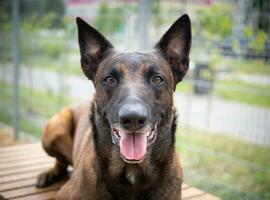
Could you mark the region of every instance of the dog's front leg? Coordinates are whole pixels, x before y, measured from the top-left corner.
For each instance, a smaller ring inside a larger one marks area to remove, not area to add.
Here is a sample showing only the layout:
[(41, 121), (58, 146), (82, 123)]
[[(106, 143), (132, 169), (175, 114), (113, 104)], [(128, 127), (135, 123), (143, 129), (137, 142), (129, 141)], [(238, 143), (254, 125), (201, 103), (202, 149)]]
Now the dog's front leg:
[(56, 158), (55, 165), (49, 170), (40, 174), (37, 181), (36, 186), (40, 188), (45, 187), (52, 184), (57, 181), (63, 178), (67, 175), (67, 170), (68, 164), (71, 164), (72, 160), (72, 150), (73, 142), (71, 137), (73, 129), (72, 130), (73, 121), (73, 117), (72, 112), (69, 108), (65, 108), (53, 116), (48, 123), (42, 134), (42, 142), (44, 150), (52, 157)]

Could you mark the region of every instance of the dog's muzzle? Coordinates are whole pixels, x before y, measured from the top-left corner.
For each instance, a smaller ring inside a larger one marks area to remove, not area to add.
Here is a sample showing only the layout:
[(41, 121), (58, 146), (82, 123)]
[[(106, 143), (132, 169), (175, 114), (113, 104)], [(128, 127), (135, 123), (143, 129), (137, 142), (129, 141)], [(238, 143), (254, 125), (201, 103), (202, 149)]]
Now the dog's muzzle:
[(137, 163), (141, 162), (145, 158), (147, 151), (148, 146), (154, 143), (156, 136), (156, 125), (151, 127), (149, 122), (147, 109), (144, 104), (132, 101), (131, 101), (121, 106), (118, 112), (118, 122), (112, 125), (112, 139), (113, 143), (119, 145), (121, 157), (127, 162), (132, 163)]

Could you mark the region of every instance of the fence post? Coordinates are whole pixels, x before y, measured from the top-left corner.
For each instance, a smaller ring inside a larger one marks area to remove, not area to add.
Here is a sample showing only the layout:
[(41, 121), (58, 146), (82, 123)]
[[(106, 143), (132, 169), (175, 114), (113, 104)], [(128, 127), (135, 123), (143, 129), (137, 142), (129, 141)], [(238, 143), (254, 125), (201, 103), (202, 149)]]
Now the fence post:
[(148, 0), (139, 0), (139, 36), (139, 49), (142, 50), (148, 50), (149, 46), (148, 30), (149, 22), (150, 5), (150, 1)]
[(19, 139), (19, 128), (20, 121), (19, 100), (19, 78), (20, 70), (19, 72), (20, 54), (19, 36), (20, 26), (20, 0), (12, 0), (12, 7), (11, 5), (12, 11), (12, 52), (13, 68), (14, 72), (13, 83), (13, 128), (15, 141)]

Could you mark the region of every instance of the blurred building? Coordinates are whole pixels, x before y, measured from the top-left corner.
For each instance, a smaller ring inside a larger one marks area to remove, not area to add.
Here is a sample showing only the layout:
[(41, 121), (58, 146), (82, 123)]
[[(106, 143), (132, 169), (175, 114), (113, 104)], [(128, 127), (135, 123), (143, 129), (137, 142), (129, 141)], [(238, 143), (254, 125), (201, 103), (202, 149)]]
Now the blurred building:
[(75, 17), (80, 16), (87, 19), (92, 19), (96, 16), (98, 8), (100, 1), (98, 0), (67, 0), (66, 3), (66, 16), (69, 17)]

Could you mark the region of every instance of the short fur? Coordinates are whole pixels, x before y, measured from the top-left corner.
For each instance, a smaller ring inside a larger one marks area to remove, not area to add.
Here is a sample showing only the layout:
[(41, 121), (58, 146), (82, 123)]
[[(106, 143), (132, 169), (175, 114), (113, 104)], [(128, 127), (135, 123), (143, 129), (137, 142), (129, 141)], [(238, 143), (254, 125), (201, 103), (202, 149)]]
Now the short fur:
[[(54, 116), (48, 123), (42, 135), (42, 143), (45, 150), (49, 155), (56, 158), (56, 162), (53, 168), (39, 175), (37, 187), (45, 187), (67, 176), (67, 165), (72, 165), (74, 169), (70, 178), (58, 193), (56, 199), (83, 199), (104, 200), (123, 199), (144, 200), (170, 200), (181, 199), (182, 171), (175, 148), (176, 117), (173, 102), (173, 93), (177, 83), (181, 81), (188, 69), (189, 61), (189, 53), (191, 45), (191, 24), (188, 16), (183, 14), (171, 27), (161, 39), (152, 52), (146, 53), (120, 53), (115, 51), (111, 43), (101, 34), (81, 19), (77, 18), (82, 70), (89, 79), (93, 81), (96, 91), (92, 100), (81, 104), (68, 106)], [(147, 111), (147, 127), (156, 127), (156, 138), (154, 143), (147, 146), (147, 152), (142, 162), (128, 163), (121, 157), (117, 143), (112, 141), (113, 136), (112, 131), (115, 124), (119, 124), (119, 110), (126, 106), (140, 106)]]

